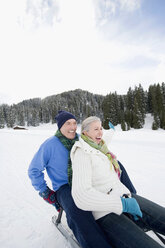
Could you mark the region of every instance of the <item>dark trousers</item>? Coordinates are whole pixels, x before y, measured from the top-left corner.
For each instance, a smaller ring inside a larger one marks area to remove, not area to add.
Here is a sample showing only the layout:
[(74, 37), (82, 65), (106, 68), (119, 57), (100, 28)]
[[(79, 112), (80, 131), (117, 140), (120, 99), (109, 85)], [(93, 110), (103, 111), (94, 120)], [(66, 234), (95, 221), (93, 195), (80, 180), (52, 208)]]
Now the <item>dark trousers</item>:
[(159, 233), (165, 235), (165, 208), (158, 205), (153, 202), (134, 194), (131, 195), (138, 201), (141, 210), (143, 215), (142, 220), (135, 221), (124, 214), (118, 215), (112, 213), (100, 218), (97, 222), (100, 226), (106, 233), (110, 244), (116, 248), (158, 248), (163, 247), (145, 233), (144, 230), (148, 230), (153, 229)]
[(111, 246), (106, 239), (106, 238), (103, 232), (95, 220), (91, 212), (87, 211), (84, 211), (78, 208), (77, 207), (74, 202), (71, 194), (71, 190), (70, 186), (67, 184), (60, 187), (60, 189), (56, 192), (57, 194), (57, 199), (60, 204), (63, 208), (66, 214), (67, 221), (68, 225), (73, 232), (81, 247), (82, 248), (112, 248)]

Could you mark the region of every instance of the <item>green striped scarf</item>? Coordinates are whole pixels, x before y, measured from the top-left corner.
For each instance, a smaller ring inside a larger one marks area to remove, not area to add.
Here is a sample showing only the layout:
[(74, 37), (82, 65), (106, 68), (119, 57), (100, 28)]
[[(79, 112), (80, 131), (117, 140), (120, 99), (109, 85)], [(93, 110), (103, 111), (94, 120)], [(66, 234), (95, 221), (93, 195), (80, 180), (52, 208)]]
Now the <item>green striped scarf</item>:
[(87, 136), (83, 134), (82, 133), (81, 138), (92, 147), (98, 150), (107, 156), (110, 161), (110, 169), (112, 169), (112, 164), (114, 168), (114, 169), (120, 179), (121, 171), (121, 170), (117, 160), (116, 161), (116, 156), (109, 151), (107, 146), (105, 142), (103, 141), (105, 140), (101, 140), (101, 142), (99, 144), (95, 143), (92, 139)]
[(58, 129), (56, 133), (55, 132), (55, 136), (57, 136), (61, 142), (68, 151), (68, 182), (70, 186), (72, 183), (72, 165), (71, 161), (70, 154), (71, 149), (74, 144), (78, 139), (78, 137), (77, 132), (75, 138), (73, 139), (69, 139), (64, 136), (59, 129)]

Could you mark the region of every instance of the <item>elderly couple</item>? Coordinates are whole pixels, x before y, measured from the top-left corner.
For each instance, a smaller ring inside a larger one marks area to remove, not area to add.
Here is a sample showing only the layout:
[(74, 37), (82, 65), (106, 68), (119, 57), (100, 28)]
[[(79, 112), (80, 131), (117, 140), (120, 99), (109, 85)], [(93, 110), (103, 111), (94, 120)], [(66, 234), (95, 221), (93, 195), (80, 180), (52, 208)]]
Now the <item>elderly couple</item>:
[[(76, 132), (77, 124), (75, 116), (71, 113), (64, 111), (59, 111), (55, 118), (57, 123), (58, 129), (55, 135), (46, 140), (40, 147), (31, 162), (28, 172), (32, 184), (39, 194), (44, 200), (56, 207), (59, 212), (60, 205), (65, 210), (68, 226), (70, 227), (82, 248), (156, 248), (163, 247), (146, 234), (144, 231), (152, 229), (165, 236), (165, 208), (158, 205), (136, 194), (136, 190), (131, 182), (127, 173), (122, 165), (108, 149), (108, 145), (111, 131), (104, 129), (104, 135), (101, 121), (98, 117), (94, 116), (89, 117), (82, 122), (81, 133), (79, 137)], [(45, 168), (52, 183), (53, 191), (47, 186), (43, 172)]]

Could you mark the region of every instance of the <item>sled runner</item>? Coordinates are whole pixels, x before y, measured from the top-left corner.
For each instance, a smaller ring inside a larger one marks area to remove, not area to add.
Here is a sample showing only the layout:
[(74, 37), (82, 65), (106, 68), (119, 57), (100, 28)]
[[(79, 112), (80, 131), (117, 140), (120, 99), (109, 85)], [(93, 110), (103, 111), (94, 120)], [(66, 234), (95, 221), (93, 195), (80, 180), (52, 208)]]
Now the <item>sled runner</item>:
[(63, 211), (62, 207), (58, 215), (58, 217), (54, 215), (52, 218), (52, 221), (53, 223), (66, 239), (70, 244), (72, 248), (81, 248), (79, 244), (73, 234), (72, 231), (67, 228), (61, 223), (61, 219)]
[[(69, 228), (65, 227), (65, 225), (61, 223), (62, 213), (63, 213), (63, 209), (61, 208), (59, 213), (58, 216), (58, 218), (55, 214), (52, 218), (52, 221), (53, 223), (66, 239), (70, 244), (72, 248), (81, 248), (79, 244), (71, 230)], [(160, 235), (152, 229), (152, 230), (154, 233), (163, 244), (165, 245), (165, 239)]]

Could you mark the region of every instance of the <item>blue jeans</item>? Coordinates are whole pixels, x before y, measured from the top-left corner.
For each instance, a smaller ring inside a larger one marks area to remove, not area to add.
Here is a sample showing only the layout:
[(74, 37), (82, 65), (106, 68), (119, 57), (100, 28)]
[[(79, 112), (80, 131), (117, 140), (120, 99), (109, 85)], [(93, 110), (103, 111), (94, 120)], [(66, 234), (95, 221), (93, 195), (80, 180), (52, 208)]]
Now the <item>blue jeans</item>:
[[(126, 214), (117, 215), (113, 213), (107, 215), (97, 220), (97, 222), (104, 231), (108, 238), (111, 245), (116, 248), (158, 248), (163, 247), (146, 234), (144, 231), (150, 230), (151, 228), (161, 234), (165, 235), (165, 208), (158, 205), (153, 202), (146, 199), (138, 195), (132, 194), (132, 195), (138, 202), (140, 207), (143, 214), (142, 220), (135, 221), (131, 218), (125, 215)], [(143, 223), (148, 223), (146, 224)]]
[(60, 204), (63, 208), (66, 214), (67, 221), (68, 225), (73, 232), (81, 247), (82, 248), (112, 248), (111, 246), (106, 239), (105, 235), (99, 226), (96, 222), (91, 212), (87, 211), (84, 211), (78, 208), (77, 207), (74, 202), (71, 193), (71, 189), (68, 184), (61, 186), (60, 189), (56, 191), (57, 195), (57, 199)]

